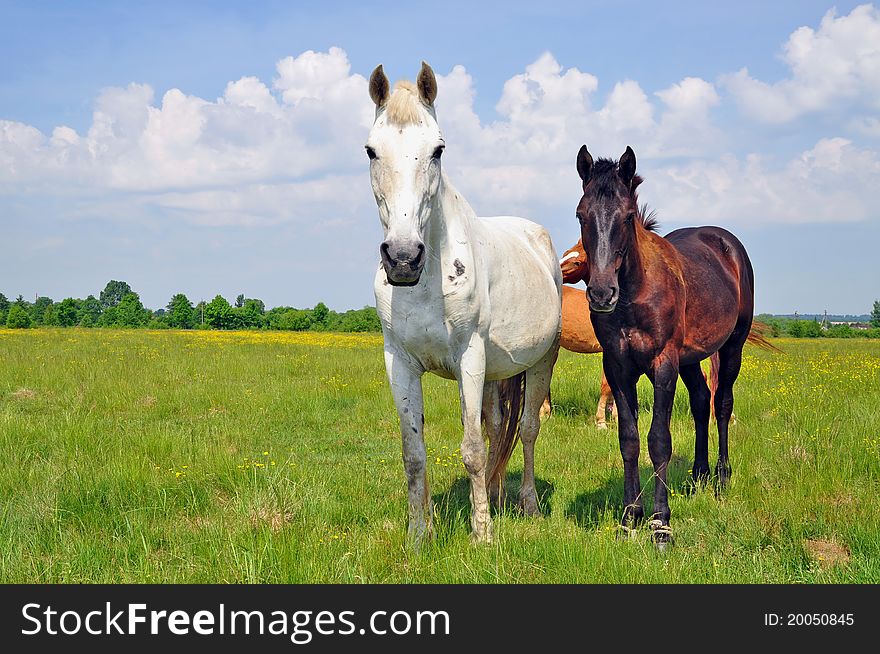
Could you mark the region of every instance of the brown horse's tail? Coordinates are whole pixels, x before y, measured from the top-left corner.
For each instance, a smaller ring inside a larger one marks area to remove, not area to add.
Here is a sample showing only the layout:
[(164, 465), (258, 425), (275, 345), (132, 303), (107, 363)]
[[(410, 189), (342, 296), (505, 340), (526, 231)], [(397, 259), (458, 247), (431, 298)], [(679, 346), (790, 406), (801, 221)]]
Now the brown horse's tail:
[(526, 373), (522, 372), (508, 379), (499, 382), (499, 389), (501, 418), (501, 425), (496, 436), (496, 441), (490, 444), (490, 456), (487, 467), (488, 473), (486, 478), (488, 483), (495, 483), (496, 476), (503, 473), (512, 454), (518, 439), (520, 423), (524, 407), (525, 385)]
[(781, 349), (775, 346), (766, 339), (765, 335), (770, 329), (769, 325), (756, 321), (753, 322), (746, 342), (767, 351), (778, 353), (782, 353)]
[[(769, 325), (758, 321), (753, 321), (749, 334), (746, 342), (764, 350), (780, 354), (783, 351), (768, 341), (764, 335), (770, 330)], [(714, 399), (719, 381), (719, 372), (720, 358), (717, 351), (710, 356), (710, 371), (707, 380), (709, 385), (711, 396), (711, 401), (710, 406), (713, 418), (714, 416)]]

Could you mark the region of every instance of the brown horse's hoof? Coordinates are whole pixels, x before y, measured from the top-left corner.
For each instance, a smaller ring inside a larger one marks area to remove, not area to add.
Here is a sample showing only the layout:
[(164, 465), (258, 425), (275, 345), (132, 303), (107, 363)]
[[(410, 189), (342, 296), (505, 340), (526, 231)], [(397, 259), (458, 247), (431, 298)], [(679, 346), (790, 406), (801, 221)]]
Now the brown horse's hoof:
[(715, 469), (716, 481), (715, 486), (716, 494), (721, 494), (725, 490), (729, 483), (732, 472), (731, 466), (728, 462), (727, 464), (718, 464)]
[(667, 525), (665, 525), (659, 520), (655, 519), (650, 522), (650, 527), (652, 531), (652, 539), (657, 550), (661, 552), (665, 551), (674, 544), (674, 541), (671, 528)]

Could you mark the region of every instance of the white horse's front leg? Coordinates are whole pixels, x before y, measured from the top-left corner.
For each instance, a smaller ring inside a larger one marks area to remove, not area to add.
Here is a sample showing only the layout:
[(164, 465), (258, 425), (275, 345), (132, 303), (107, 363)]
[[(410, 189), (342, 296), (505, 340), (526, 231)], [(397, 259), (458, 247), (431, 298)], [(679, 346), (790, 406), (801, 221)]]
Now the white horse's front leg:
[(481, 413), (485, 374), (485, 348), (482, 338), (475, 334), (471, 339), (467, 348), (462, 355), (459, 380), (462, 416), (464, 434), (461, 449), (462, 458), (469, 475), (471, 484), (472, 528), (472, 538), (475, 542), (486, 543), (491, 542), (493, 535), (486, 486), (487, 449), (481, 428)]
[(409, 522), (407, 534), (407, 545), (417, 550), (425, 540), (433, 536), (432, 505), (426, 473), (426, 452), (423, 433), (424, 427), (423, 399), (421, 378), (423, 371), (404, 353), (393, 348), (386, 348), (385, 353), (386, 368), (395, 404), (398, 414), (402, 439), (403, 459), (408, 485), (408, 506)]

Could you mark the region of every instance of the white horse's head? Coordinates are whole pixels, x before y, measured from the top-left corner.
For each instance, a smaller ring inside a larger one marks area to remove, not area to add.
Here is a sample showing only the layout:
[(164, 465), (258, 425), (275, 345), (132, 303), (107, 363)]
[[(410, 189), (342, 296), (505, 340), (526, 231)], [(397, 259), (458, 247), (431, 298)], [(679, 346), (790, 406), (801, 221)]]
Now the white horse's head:
[(410, 286), (417, 284), (426, 260), (425, 236), (429, 217), (441, 184), (441, 157), (445, 145), (437, 122), (433, 104), (437, 94), (437, 84), (432, 68), (423, 62), (415, 85), (408, 82), (398, 82), (392, 92), (381, 65), (373, 71), (369, 82), (370, 95), (376, 106), (376, 117), (366, 144), (366, 151), (370, 161), (371, 182), (384, 232), (384, 240), (380, 247), (381, 260), (390, 285)]

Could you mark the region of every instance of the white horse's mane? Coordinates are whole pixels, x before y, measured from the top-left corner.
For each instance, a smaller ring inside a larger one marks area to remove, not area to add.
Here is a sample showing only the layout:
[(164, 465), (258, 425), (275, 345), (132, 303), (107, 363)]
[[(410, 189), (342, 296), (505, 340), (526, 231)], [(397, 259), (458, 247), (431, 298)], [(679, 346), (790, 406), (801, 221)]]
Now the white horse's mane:
[(396, 83), (393, 91), (386, 104), (385, 111), (389, 122), (401, 127), (418, 123), (420, 119), (420, 111), (424, 106), (419, 97), (416, 86), (411, 81), (401, 80)]

